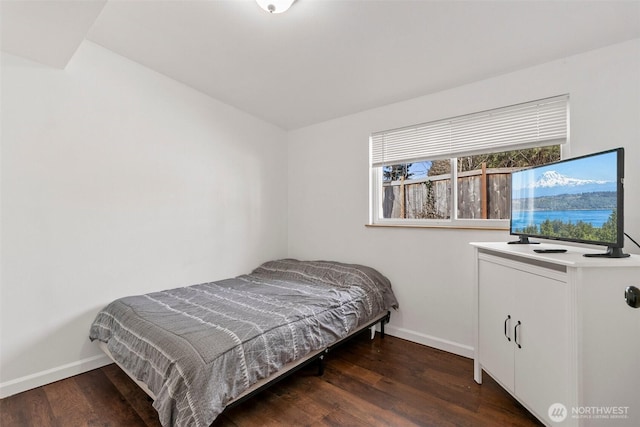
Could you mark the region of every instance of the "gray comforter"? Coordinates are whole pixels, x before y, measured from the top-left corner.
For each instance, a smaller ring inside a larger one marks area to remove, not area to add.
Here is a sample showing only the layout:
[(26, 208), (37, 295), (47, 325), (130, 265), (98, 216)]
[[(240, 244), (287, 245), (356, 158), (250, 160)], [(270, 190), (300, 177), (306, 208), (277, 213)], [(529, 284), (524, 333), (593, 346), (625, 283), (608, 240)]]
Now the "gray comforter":
[(354, 330), (397, 304), (388, 279), (369, 267), (328, 262), (303, 262), (291, 259), (267, 262), (249, 274), (226, 280), (118, 299), (99, 312), (90, 329), (90, 339), (104, 341), (115, 359), (132, 374), (147, 385), (156, 397), (154, 405), (164, 426), (209, 426), (227, 403), (259, 380), (274, 373), (287, 363), (300, 358), (312, 351), (322, 349), (340, 340)]

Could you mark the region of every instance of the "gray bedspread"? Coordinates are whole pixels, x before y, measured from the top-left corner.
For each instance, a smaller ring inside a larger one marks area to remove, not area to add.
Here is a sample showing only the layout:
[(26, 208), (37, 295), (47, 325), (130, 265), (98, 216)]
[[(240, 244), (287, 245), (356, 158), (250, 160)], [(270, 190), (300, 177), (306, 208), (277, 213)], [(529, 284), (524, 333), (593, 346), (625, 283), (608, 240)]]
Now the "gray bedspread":
[(288, 259), (264, 263), (250, 274), (231, 279), (118, 299), (99, 312), (90, 329), (90, 339), (104, 341), (116, 361), (137, 378), (146, 384), (156, 397), (154, 405), (163, 426), (208, 426), (224, 410), (226, 404), (260, 379), (270, 376), (284, 365), (309, 353), (329, 346), (397, 304), (388, 280), (376, 270), (362, 266), (320, 261), (307, 262)]

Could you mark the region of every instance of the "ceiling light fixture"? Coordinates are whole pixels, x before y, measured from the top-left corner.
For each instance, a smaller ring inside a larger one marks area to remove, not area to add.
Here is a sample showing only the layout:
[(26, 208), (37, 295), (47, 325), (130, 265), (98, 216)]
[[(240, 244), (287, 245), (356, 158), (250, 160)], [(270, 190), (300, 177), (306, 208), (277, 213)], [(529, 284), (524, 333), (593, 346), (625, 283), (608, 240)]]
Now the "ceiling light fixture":
[(261, 8), (270, 13), (280, 13), (284, 12), (289, 9), (295, 0), (255, 0)]

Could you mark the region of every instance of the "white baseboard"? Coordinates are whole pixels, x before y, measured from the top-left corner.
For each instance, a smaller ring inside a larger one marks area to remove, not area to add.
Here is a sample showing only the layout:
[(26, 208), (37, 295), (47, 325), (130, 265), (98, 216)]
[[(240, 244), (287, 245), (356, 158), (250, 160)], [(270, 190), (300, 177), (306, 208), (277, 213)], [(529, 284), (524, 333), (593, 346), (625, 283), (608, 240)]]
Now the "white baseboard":
[(400, 328), (390, 325), (385, 325), (385, 333), (400, 338), (404, 339), (438, 349), (461, 356), (468, 358), (473, 358), (474, 354), (474, 350), (473, 347), (454, 342), (420, 333), (402, 328)]
[(76, 375), (113, 363), (105, 354), (91, 357), (50, 369), (25, 376), (1, 383), (0, 384), (0, 398), (4, 398), (16, 394), (35, 388)]

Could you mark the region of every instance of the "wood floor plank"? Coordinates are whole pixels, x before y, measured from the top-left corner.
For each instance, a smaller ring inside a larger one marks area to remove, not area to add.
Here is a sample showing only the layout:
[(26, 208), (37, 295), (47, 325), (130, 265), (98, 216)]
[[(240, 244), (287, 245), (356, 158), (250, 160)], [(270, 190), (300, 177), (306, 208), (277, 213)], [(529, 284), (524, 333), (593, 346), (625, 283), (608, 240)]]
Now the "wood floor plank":
[[(455, 405), (403, 383), (397, 382), (390, 378), (385, 377), (373, 385), (369, 385), (362, 382), (356, 377), (350, 378), (332, 365), (331, 368), (327, 368), (325, 373), (327, 381), (354, 395), (366, 395), (368, 400), (377, 406), (398, 415), (419, 425), (425, 423), (429, 425), (437, 422), (441, 425), (460, 426), (462, 419), (455, 414), (458, 410)], [(472, 414), (466, 413), (468, 418)], [(439, 421), (444, 419), (446, 422)]]
[(157, 411), (153, 408), (151, 398), (125, 373), (115, 364), (111, 364), (100, 369), (115, 387), (122, 398), (127, 402), (143, 421), (145, 426), (152, 427), (160, 427), (161, 425), (159, 421)]
[[(371, 394), (355, 394), (331, 383), (331, 381), (323, 379), (317, 382), (317, 386), (311, 393), (309, 397), (322, 403), (323, 404), (348, 413), (371, 426), (379, 425), (398, 426), (414, 426), (420, 424), (415, 424), (384, 407), (377, 405), (378, 401), (371, 401)], [(325, 369), (325, 375), (328, 373)]]
[(223, 413), (224, 417), (220, 417), (214, 421), (213, 426), (218, 427), (227, 427), (234, 425), (239, 427), (262, 426), (277, 426), (279, 422), (279, 415), (272, 404), (274, 397), (269, 395), (268, 391), (264, 391), (243, 404)]
[(42, 388), (37, 388), (0, 400), (0, 426), (5, 427), (35, 426), (48, 427), (54, 427), (58, 426), (54, 415), (46, 395)]
[(82, 375), (76, 376), (74, 379), (81, 391), (92, 406), (92, 413), (100, 420), (100, 414), (107, 413), (112, 413), (111, 422), (117, 425), (132, 427), (145, 427), (146, 425), (144, 421), (127, 401), (127, 400), (120, 396), (116, 387), (108, 378), (102, 370), (94, 370)]
[(295, 407), (295, 412), (304, 414), (304, 417), (299, 415), (295, 418), (283, 417), (279, 417), (285, 424), (292, 425), (312, 425), (328, 415), (334, 410), (334, 406), (329, 406), (320, 402), (313, 398), (308, 391), (316, 387), (316, 383), (323, 380), (319, 377), (315, 375), (306, 377), (299, 375), (285, 380), (280, 387), (275, 387), (268, 391), (278, 396), (280, 404), (284, 406), (283, 411), (290, 410)]
[(312, 425), (313, 426), (341, 427), (345, 426), (356, 427), (371, 427), (371, 425), (349, 413), (341, 409), (336, 409)]
[(89, 424), (90, 420), (93, 420), (94, 414), (91, 405), (76, 382), (74, 377), (65, 380), (54, 382), (43, 387), (43, 388), (58, 424), (71, 427), (76, 426), (84, 426)]

